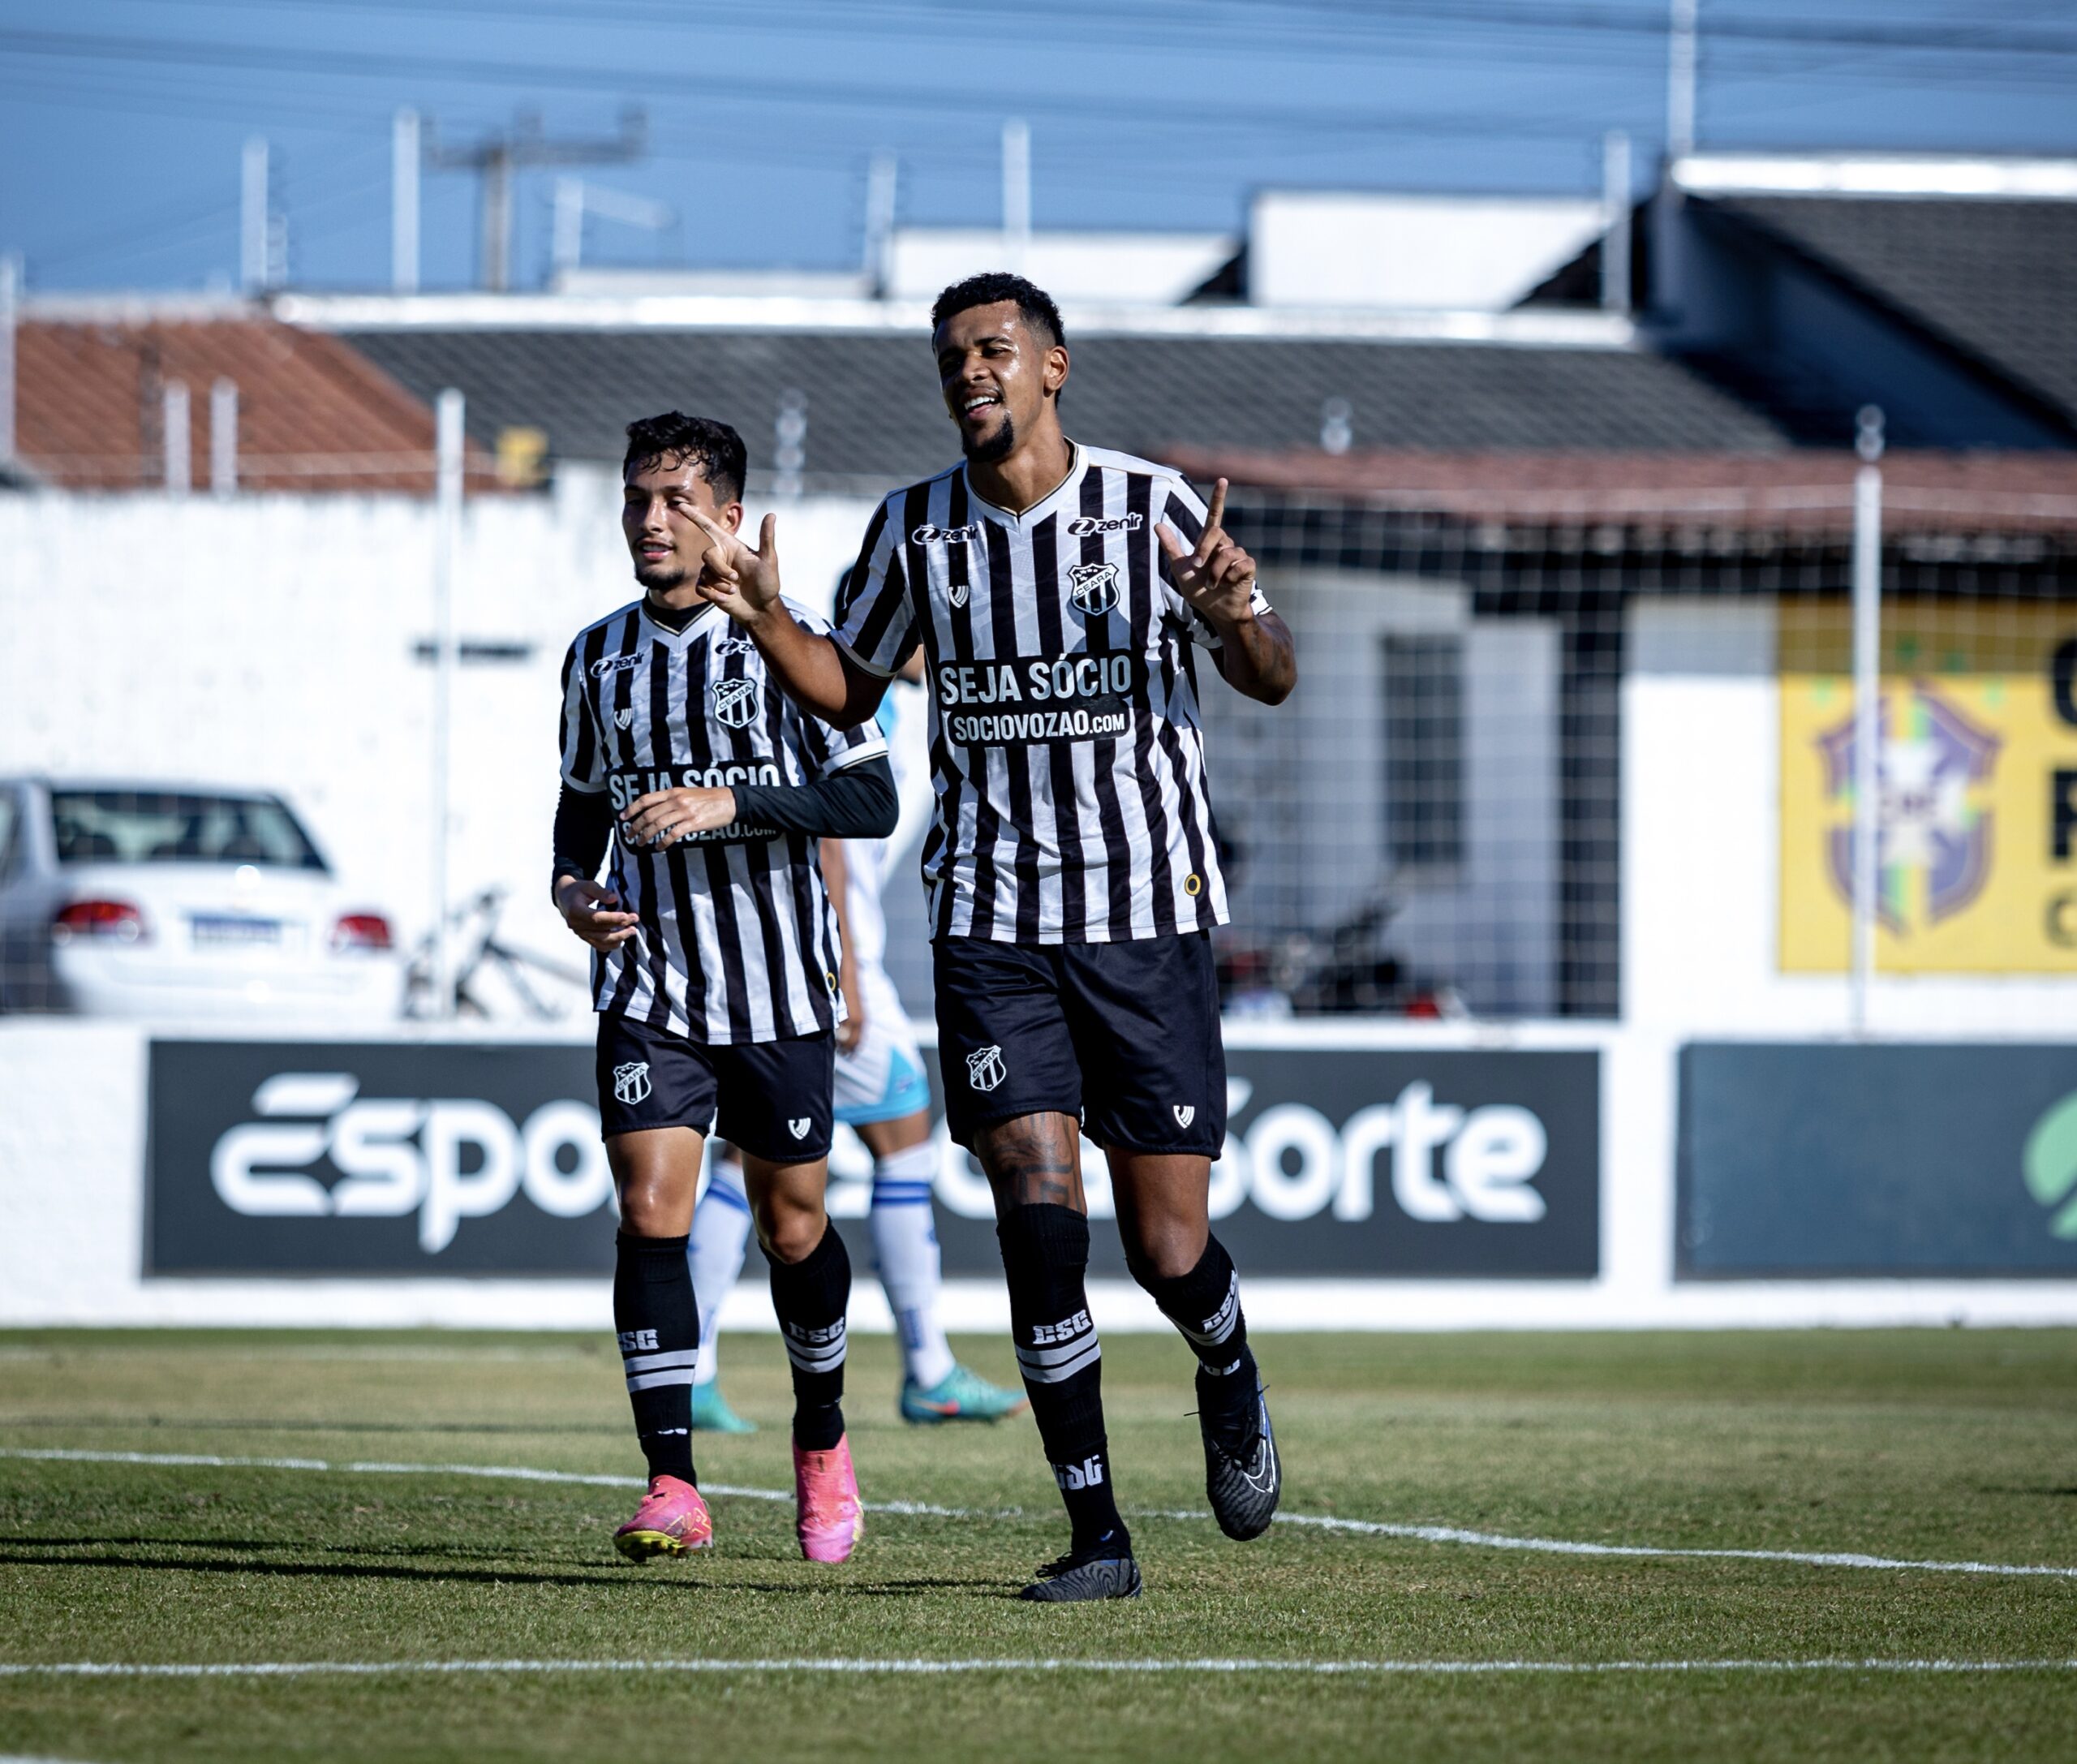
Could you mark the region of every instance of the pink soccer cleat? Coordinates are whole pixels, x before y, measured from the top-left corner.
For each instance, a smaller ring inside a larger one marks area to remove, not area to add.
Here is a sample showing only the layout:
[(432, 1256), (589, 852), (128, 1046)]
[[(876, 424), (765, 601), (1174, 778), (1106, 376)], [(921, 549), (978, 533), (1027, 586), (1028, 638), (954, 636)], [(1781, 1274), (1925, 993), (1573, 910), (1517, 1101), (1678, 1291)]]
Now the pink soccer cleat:
[(633, 1517), (616, 1532), (613, 1542), (622, 1555), (638, 1563), (658, 1555), (676, 1555), (709, 1547), (713, 1540), (712, 1517), (699, 1491), (688, 1482), (672, 1476), (659, 1474), (651, 1478), (648, 1491)]
[(864, 1515), (846, 1435), (828, 1451), (809, 1452), (793, 1447), (797, 1501), (797, 1534), (803, 1556), (812, 1562), (839, 1563), (846, 1560), (864, 1531)]

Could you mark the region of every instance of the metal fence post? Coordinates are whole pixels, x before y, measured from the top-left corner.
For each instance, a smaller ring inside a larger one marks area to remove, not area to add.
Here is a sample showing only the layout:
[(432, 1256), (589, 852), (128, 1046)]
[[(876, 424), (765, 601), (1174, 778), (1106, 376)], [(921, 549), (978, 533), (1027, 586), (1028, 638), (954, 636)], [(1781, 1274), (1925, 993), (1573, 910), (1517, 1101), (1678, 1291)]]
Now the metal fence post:
[(439, 393), (436, 407), (436, 480), (433, 590), (433, 691), (432, 741), (432, 867), (431, 1017), (445, 1021), (454, 1014), (452, 966), (449, 927), (451, 721), (455, 650), (453, 598), (463, 486), (465, 403), (462, 392), (450, 388)]
[(1859, 411), (1856, 450), (1862, 462), (1855, 480), (1852, 567), (1852, 645), (1855, 685), (1850, 1009), (1850, 1029), (1858, 1036), (1869, 1032), (1869, 991), (1875, 966), (1881, 807), (1881, 570), (1882, 478), (1877, 463), (1883, 450), (1883, 413), (1870, 405)]

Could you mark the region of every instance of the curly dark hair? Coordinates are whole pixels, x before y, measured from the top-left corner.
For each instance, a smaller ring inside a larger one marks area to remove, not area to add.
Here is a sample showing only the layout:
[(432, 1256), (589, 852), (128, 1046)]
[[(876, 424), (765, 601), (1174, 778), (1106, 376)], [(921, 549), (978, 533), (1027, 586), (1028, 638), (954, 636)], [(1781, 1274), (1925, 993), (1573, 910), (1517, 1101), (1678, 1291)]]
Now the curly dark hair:
[(645, 471), (664, 459), (673, 458), (694, 463), (717, 497), (724, 503), (740, 501), (745, 485), (747, 461), (746, 445), (737, 432), (728, 424), (703, 417), (689, 417), (675, 410), (630, 423), (626, 428), (627, 444), (622, 470)]
[(930, 315), (933, 333), (951, 316), (973, 308), (1013, 301), (1026, 325), (1051, 347), (1065, 343), (1064, 329), (1058, 308), (1049, 295), (1021, 276), (1000, 271), (973, 275), (944, 289), (935, 302)]

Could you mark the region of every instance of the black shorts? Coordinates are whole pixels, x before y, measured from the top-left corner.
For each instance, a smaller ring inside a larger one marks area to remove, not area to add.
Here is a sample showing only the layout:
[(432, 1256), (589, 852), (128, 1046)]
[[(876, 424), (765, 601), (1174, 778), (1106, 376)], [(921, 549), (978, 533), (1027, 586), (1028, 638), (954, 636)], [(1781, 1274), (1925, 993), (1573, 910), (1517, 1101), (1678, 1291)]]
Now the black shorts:
[(970, 1147), (974, 1132), (988, 1123), (1037, 1112), (1080, 1115), (1087, 1136), (1107, 1149), (1219, 1156), (1225, 1134), (1226, 1079), (1215, 972), (1209, 933), (1197, 931), (1119, 943), (1051, 945), (1012, 944), (971, 938), (941, 938), (933, 944), (940, 1068), (952, 1137)]
[(619, 1013), (603, 1012), (598, 1017), (596, 1072), (603, 1136), (655, 1128), (685, 1125), (705, 1134), (718, 1125), (720, 1135), (749, 1155), (778, 1164), (806, 1163), (827, 1156), (832, 1142), (834, 1038), (827, 1033), (772, 1042), (712, 1045), (649, 1026)]

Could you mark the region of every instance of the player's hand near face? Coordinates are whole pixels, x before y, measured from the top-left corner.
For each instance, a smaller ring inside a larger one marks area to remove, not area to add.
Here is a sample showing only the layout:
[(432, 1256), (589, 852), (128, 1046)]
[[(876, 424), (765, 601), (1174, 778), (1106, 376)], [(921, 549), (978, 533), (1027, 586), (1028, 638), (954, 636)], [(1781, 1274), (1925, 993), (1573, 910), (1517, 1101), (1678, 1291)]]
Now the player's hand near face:
[(776, 547), (776, 516), (768, 513), (763, 518), (756, 549), (694, 508), (689, 516), (707, 536), (708, 546), (696, 585), (697, 592), (738, 623), (751, 626), (778, 604), (781, 592)]
[(592, 949), (604, 953), (632, 938), (639, 922), (638, 914), (618, 910), (621, 903), (617, 894), (591, 880), (565, 875), (555, 887), (555, 902), (573, 933)]
[(662, 850), (694, 833), (725, 827), (737, 818), (737, 804), (733, 791), (729, 789), (680, 788), (650, 793), (636, 799), (621, 817), (623, 835), (631, 844)]
[(1223, 635), (1249, 617), (1257, 572), (1254, 560), (1224, 533), (1222, 523), (1228, 483), (1223, 477), (1217, 480), (1203, 528), (1194, 547), (1186, 547), (1180, 533), (1166, 521), (1158, 525), (1157, 536), (1170, 564), (1171, 579), (1180, 596)]

